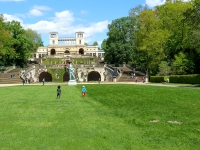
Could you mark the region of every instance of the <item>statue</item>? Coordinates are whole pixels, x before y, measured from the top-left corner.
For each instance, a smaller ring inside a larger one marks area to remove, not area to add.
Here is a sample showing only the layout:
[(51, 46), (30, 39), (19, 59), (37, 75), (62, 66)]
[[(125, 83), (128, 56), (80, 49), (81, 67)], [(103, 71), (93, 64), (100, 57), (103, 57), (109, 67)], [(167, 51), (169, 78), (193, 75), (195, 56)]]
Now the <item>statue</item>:
[(69, 67), (67, 67), (69, 71), (69, 75), (70, 81), (76, 81), (76, 78), (74, 73), (74, 69), (71, 63), (69, 63)]

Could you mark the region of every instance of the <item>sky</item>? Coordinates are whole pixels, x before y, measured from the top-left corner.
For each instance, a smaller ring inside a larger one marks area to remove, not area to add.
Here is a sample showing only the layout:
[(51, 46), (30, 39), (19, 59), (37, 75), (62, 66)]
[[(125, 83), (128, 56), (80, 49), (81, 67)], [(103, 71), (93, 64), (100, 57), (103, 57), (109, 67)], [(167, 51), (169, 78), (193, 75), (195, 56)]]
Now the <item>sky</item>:
[(3, 14), (6, 21), (10, 21), (14, 20), (19, 21), (24, 29), (28, 29), (29, 28), (36, 31), (40, 34), (45, 47), (49, 44), (49, 32), (58, 32), (59, 38), (66, 37), (75, 37), (75, 32), (81, 31), (85, 33), (85, 42), (89, 44), (93, 44), (96, 40), (100, 46), (103, 40), (107, 38), (107, 34), (108, 30), (107, 26), (114, 20), (119, 18), (128, 16), (129, 10), (139, 5), (143, 5), (147, 4), (150, 8), (151, 7), (162, 4), (166, 1), (164, 0), (0, 0), (0, 14)]

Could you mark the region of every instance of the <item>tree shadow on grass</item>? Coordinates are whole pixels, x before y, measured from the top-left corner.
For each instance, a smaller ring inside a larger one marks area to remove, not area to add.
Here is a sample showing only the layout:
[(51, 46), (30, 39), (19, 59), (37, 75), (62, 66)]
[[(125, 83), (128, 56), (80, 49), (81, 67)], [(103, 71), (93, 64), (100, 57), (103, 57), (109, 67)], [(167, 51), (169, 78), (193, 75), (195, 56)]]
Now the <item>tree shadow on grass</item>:
[(200, 88), (200, 84), (192, 84), (190, 85), (183, 86), (179, 86), (177, 87), (184, 88)]

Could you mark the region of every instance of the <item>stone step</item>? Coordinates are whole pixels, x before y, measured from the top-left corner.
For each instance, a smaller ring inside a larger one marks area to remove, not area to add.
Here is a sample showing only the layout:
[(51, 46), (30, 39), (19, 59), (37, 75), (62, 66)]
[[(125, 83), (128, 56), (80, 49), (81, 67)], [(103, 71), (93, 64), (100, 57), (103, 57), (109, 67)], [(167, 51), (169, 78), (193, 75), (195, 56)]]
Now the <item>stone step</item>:
[[(120, 78), (119, 78), (117, 82), (135, 82), (135, 78), (132, 78), (131, 73), (126, 71), (127, 72), (123, 72), (123, 73)], [(142, 77), (144, 76), (135, 76), (138, 77), (138, 82), (142, 82)]]
[[(0, 73), (0, 78), (8, 78), (8, 74), (10, 74), (11, 76), (11, 73)], [(12, 75), (14, 74), (15, 76), (16, 77), (14, 78), (19, 77), (19, 73), (17, 72), (18, 73), (12, 73)]]
[(22, 83), (22, 82), (21, 78), (9, 78), (11, 79), (5, 78), (0, 78), (0, 84), (11, 84), (18, 83)]

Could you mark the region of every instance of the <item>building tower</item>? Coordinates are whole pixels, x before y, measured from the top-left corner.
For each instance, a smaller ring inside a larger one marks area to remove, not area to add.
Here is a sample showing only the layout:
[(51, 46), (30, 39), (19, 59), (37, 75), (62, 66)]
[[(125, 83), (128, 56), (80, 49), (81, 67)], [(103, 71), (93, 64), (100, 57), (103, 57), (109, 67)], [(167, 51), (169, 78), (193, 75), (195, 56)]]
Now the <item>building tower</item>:
[(50, 32), (49, 35), (49, 40), (50, 38), (49, 44), (52, 45), (57, 45), (58, 43), (58, 32)]
[(84, 45), (85, 44), (84, 37), (84, 32), (76, 32), (76, 45)]

